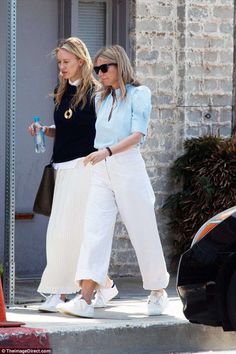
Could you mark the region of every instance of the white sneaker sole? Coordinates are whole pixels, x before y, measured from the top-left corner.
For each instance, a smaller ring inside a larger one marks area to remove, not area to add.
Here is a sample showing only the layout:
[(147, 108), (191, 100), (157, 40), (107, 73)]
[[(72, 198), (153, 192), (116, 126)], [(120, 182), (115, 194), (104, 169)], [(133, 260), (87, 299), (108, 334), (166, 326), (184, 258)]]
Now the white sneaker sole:
[(65, 311), (59, 311), (59, 312), (69, 315), (77, 317), (88, 318), (93, 318), (94, 316), (94, 314), (90, 314), (82, 312), (83, 311), (79, 312), (81, 311), (75, 312), (77, 313), (67, 310)]
[(49, 313), (56, 313), (59, 311), (55, 308), (50, 308), (52, 309), (48, 308), (38, 308), (39, 313), (40, 312)]

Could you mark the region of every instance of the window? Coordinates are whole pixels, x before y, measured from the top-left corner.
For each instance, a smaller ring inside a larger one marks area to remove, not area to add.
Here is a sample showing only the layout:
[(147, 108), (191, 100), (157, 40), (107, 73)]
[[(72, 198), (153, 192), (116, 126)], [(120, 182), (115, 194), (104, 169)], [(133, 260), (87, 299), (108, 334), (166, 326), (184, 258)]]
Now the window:
[(112, 14), (112, 4), (111, 0), (103, 1), (80, 0), (75, 3), (74, 10), (72, 7), (72, 26), (73, 34), (77, 36), (83, 40), (86, 43), (92, 58), (98, 50), (103, 46), (108, 45), (112, 43), (112, 28), (111, 24)]
[(66, 38), (70, 36), (79, 36), (86, 44), (92, 57), (93, 57), (97, 50), (106, 45), (115, 44), (119, 44), (123, 46), (129, 55), (130, 51), (129, 35), (130, 19), (129, 15), (131, 3), (131, 0), (58, 0), (59, 6), (59, 39)]

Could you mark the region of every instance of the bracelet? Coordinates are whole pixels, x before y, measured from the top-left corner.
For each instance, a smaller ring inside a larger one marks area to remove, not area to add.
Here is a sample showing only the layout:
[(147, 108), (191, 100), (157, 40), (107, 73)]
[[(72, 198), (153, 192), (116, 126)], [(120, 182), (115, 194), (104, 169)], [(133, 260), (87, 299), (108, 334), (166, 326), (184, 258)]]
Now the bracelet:
[(106, 147), (107, 151), (109, 152), (109, 156), (112, 156), (112, 152), (110, 148), (108, 147)]

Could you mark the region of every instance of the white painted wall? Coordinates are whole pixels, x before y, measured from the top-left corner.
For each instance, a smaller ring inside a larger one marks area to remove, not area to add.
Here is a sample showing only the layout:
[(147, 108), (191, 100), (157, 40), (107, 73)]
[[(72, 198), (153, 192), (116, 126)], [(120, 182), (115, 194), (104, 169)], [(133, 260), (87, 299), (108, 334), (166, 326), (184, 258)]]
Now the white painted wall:
[[(49, 94), (55, 87), (57, 80), (57, 72), (56, 63), (50, 54), (53, 48), (57, 45), (58, 35), (58, 0), (18, 0), (17, 5), (17, 79), (16, 124), (16, 212), (31, 212), (35, 195), (41, 176), (44, 165), (50, 160), (52, 149), (52, 141), (46, 141), (48, 151), (43, 155), (39, 155), (34, 152), (33, 139), (27, 134), (27, 128), (35, 115), (39, 115), (45, 124), (53, 124), (53, 101)], [(31, 221), (16, 221), (15, 243), (16, 247), (16, 275), (40, 275), (45, 265), (45, 247), (46, 229), (48, 218), (37, 216)], [(5, 76), (6, 66), (7, 2), (0, 0), (0, 59), (1, 63), (0, 70), (1, 79), (0, 104), (1, 108), (0, 127), (0, 137), (1, 141), (0, 154), (1, 161), (0, 178), (0, 195), (4, 197), (4, 172), (2, 163), (4, 167), (4, 146), (5, 98), (6, 81)], [(3, 255), (4, 223), (4, 198), (0, 200), (0, 260)]]

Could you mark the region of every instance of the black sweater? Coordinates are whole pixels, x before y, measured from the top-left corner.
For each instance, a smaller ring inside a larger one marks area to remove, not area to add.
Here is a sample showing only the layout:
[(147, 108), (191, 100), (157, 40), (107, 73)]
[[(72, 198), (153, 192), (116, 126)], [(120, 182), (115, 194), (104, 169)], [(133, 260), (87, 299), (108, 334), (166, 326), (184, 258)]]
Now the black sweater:
[(82, 110), (81, 107), (82, 103), (79, 104), (73, 112), (71, 119), (65, 119), (64, 114), (71, 106), (71, 101), (76, 91), (76, 86), (73, 86), (68, 83), (68, 87), (62, 98), (60, 105), (54, 109), (54, 120), (56, 128), (56, 133), (53, 152), (53, 161), (56, 163), (69, 161), (81, 157), (85, 156), (96, 150), (94, 147), (95, 131), (95, 125), (96, 117), (94, 99), (90, 100), (91, 94), (87, 93), (87, 102), (84, 108)]

